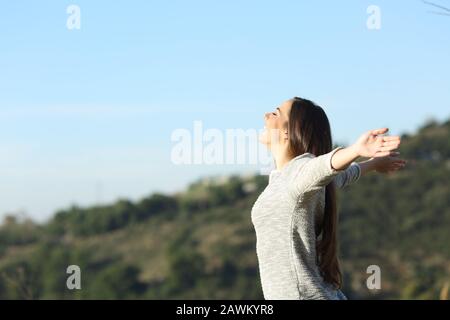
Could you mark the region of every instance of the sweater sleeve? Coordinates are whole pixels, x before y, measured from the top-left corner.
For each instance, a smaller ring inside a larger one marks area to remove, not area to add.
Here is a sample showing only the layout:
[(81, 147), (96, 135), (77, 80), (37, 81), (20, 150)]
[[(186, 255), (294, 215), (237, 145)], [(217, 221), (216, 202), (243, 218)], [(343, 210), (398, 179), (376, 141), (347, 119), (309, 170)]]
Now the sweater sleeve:
[(333, 168), (331, 164), (331, 157), (339, 150), (344, 148), (342, 147), (338, 147), (330, 152), (316, 157), (314, 155), (301, 165), (296, 168), (294, 172), (293, 187), (294, 195), (298, 196), (302, 194), (308, 194), (316, 191), (327, 185), (340, 173), (345, 171), (345, 169), (339, 170)]
[(352, 162), (350, 166), (342, 172), (337, 175), (334, 179), (334, 181), (336, 185), (336, 187), (340, 188), (344, 188), (349, 185), (359, 180), (359, 179), (361, 175), (361, 169), (360, 165), (356, 162)]

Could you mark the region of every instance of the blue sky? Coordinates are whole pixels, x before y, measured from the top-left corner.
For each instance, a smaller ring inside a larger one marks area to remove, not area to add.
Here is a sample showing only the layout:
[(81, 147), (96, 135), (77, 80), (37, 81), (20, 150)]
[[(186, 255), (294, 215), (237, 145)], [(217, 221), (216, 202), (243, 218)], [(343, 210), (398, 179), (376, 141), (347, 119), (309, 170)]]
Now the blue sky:
[[(202, 120), (204, 128), (261, 128), (263, 114), (292, 96), (301, 96), (314, 100), (324, 108), (330, 120), (335, 141), (350, 143), (366, 130), (388, 126), (393, 134), (412, 132), (428, 118), (447, 119), (450, 115), (450, 63), (450, 17), (430, 14), (431, 8), (420, 1), (232, 1), (13, 1), (2, 3), (0, 17), (0, 217), (8, 212), (24, 211), (35, 220), (42, 221), (59, 209), (74, 203), (84, 206), (112, 202), (119, 198), (138, 199), (155, 191), (170, 192), (183, 189), (187, 184), (202, 176), (257, 170), (257, 166), (219, 165), (176, 166), (170, 162), (171, 134), (177, 128), (192, 129), (194, 120)], [(72, 3), (81, 8), (81, 30), (68, 30), (66, 7)], [(368, 5), (377, 5), (381, 10), (381, 30), (369, 30), (366, 26)], [(450, 8), (450, 0), (435, 1)]]

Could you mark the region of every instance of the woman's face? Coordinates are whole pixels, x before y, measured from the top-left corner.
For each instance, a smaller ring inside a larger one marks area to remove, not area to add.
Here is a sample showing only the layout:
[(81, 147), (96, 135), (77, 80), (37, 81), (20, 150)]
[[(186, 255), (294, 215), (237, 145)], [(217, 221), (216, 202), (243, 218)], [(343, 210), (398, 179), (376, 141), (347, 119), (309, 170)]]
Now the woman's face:
[(259, 141), (264, 144), (268, 146), (272, 145), (276, 140), (281, 144), (286, 144), (288, 136), (287, 133), (288, 123), (290, 110), (292, 105), (292, 100), (287, 100), (270, 112), (265, 113), (264, 118), (264, 124), (265, 124), (263, 132), (260, 134)]

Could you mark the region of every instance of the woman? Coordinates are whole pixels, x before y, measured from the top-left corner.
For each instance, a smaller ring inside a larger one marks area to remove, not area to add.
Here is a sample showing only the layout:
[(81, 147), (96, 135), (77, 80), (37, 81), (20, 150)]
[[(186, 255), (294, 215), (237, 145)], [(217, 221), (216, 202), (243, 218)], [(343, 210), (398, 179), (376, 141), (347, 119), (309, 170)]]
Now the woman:
[(359, 157), (370, 157), (374, 159), (394, 155), (400, 143), (400, 136), (380, 136), (388, 131), (387, 128), (369, 131), (364, 134), (352, 145), (346, 148), (338, 147), (332, 150), (332, 140), (329, 122), (324, 110), (309, 100), (296, 97), (285, 102), (273, 112), (265, 114), (265, 130), (259, 138), (270, 150), (274, 157), (276, 169), (270, 173), (268, 185), (258, 198), (252, 209), (251, 217), (256, 233), (257, 242), (256, 247), (264, 299), (347, 299), (341, 291), (342, 279), (337, 254), (337, 216), (334, 179), (342, 187), (359, 178), (362, 169), (369, 170), (372, 165), (367, 163), (359, 167), (354, 161)]

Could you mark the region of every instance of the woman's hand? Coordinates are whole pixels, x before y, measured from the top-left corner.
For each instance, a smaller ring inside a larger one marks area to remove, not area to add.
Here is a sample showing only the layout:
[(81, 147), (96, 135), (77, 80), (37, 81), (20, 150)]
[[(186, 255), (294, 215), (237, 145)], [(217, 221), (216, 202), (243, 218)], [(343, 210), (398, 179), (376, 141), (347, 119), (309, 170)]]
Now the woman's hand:
[(372, 158), (368, 160), (372, 162), (373, 162), (373, 167), (375, 171), (379, 173), (388, 174), (398, 170), (402, 168), (406, 165), (406, 161), (399, 158), (399, 153), (397, 152), (392, 155), (393, 156), (388, 156), (376, 158)]
[(407, 161), (399, 158), (399, 152), (394, 152), (391, 156), (373, 158), (357, 163), (360, 167), (361, 171), (361, 176), (367, 175), (369, 173), (373, 171), (380, 173), (386, 174), (390, 174), (406, 166)]
[(388, 131), (388, 128), (381, 128), (383, 129), (372, 130), (365, 133), (353, 144), (351, 146), (337, 150), (331, 157), (331, 167), (336, 170), (345, 170), (353, 161), (359, 157), (377, 158), (395, 154), (392, 150), (397, 149), (400, 144), (400, 137), (396, 136), (380, 136)]
[(359, 156), (364, 157), (371, 157), (375, 158), (388, 156), (393, 154), (392, 150), (397, 149), (400, 144), (400, 136), (380, 136), (390, 130), (387, 128), (378, 129), (369, 131), (360, 136), (360, 138), (351, 146)]

